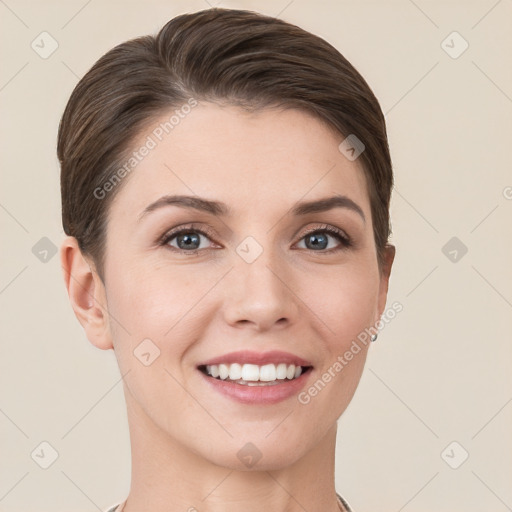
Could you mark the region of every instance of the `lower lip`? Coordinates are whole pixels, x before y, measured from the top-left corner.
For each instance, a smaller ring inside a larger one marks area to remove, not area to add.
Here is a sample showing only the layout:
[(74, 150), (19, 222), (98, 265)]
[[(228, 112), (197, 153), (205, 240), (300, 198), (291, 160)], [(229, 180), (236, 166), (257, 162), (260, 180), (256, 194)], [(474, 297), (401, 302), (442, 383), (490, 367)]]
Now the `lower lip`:
[(313, 369), (311, 368), (297, 378), (289, 380), (281, 380), (279, 384), (264, 386), (253, 386), (237, 384), (233, 382), (225, 381), (208, 376), (198, 369), (199, 372), (210, 386), (215, 390), (241, 403), (248, 404), (272, 404), (280, 402), (298, 394), (305, 385)]

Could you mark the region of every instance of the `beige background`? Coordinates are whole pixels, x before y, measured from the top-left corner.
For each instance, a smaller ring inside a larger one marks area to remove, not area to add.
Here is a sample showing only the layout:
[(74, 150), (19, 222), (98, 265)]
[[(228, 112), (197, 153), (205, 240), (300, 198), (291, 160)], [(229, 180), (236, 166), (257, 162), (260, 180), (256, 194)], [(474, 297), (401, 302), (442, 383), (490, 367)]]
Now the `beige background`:
[[(357, 512), (471, 511), (502, 512), (512, 509), (512, 350), (511, 346), (512, 316), (512, 153), (512, 4), (511, 0), (437, 1), (225, 1), (217, 6), (246, 8), (281, 17), (321, 36), (337, 47), (367, 79), (386, 113), (396, 180), (392, 203), (393, 242), (398, 247), (388, 304), (399, 301), (404, 309), (383, 331), (372, 347), (366, 369), (353, 402), (339, 422), (336, 487)], [(124, 399), (114, 352), (95, 349), (87, 340), (68, 303), (57, 255), (42, 261), (31, 250), (45, 236), (58, 247), (63, 235), (60, 220), (59, 170), (55, 150), (58, 121), (73, 87), (98, 57), (120, 41), (155, 31), (176, 14), (208, 8), (206, 1), (53, 1), (1, 0), (0, 4), (2, 63), (0, 74), (2, 173), (0, 220), (2, 233), (0, 387), (0, 510), (6, 512), (101, 511), (125, 498), (129, 488), (130, 454)], [(30, 46), (42, 31), (48, 31), (60, 46), (48, 59), (42, 59)], [(30, 454), (45, 440), (60, 454), (48, 469), (42, 469)], [(453, 262), (441, 250), (455, 236), (469, 251)], [(447, 54), (463, 48), (454, 36), (441, 43), (456, 30), (470, 45), (457, 59)], [(470, 457), (456, 469), (449, 467), (459, 464), (466, 450)]]

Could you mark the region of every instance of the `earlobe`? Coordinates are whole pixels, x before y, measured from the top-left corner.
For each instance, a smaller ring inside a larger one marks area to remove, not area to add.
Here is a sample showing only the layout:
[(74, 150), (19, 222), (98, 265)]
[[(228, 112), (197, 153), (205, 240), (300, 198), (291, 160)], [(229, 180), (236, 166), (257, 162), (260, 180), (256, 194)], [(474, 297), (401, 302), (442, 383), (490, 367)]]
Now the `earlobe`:
[(76, 238), (69, 236), (61, 243), (60, 254), (60, 260), (65, 283), (72, 308), (77, 318), (84, 329), (87, 337), (91, 343), (101, 349), (107, 350), (113, 347), (110, 330), (108, 313), (104, 286), (95, 269), (93, 264), (86, 259), (79, 248)]

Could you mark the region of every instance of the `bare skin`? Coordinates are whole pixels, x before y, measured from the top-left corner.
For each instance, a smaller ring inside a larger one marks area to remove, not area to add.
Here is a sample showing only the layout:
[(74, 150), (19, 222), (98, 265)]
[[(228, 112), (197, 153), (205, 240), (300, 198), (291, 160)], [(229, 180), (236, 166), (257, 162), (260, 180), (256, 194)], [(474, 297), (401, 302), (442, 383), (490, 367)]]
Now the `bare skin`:
[[(296, 110), (264, 110), (250, 114), (236, 107), (199, 103), (125, 178), (108, 214), (105, 284), (100, 280), (92, 261), (80, 253), (75, 238), (67, 237), (61, 246), (61, 259), (71, 304), (91, 343), (102, 350), (114, 349), (124, 381), (132, 452), (132, 484), (123, 512), (193, 512), (262, 512), (335, 512), (340, 510), (335, 496), (334, 467), (337, 421), (350, 402), (362, 375), (368, 344), (307, 404), (300, 403), (296, 395), (274, 404), (242, 404), (212, 389), (196, 365), (217, 356), (243, 349), (259, 352), (282, 350), (304, 358), (313, 365), (304, 389), (313, 385), (349, 347), (358, 334), (378, 321), (386, 305), (388, 282), (395, 251), (389, 245), (382, 270), (378, 268), (367, 185), (358, 160), (349, 161), (337, 148), (344, 138), (307, 113)], [(233, 213), (223, 216), (170, 204), (140, 216), (146, 207), (164, 195), (191, 195), (225, 203)], [(335, 207), (323, 212), (294, 215), (291, 211), (297, 203), (335, 196), (343, 194), (359, 206), (364, 216), (349, 207)], [(192, 250), (177, 236), (159, 245), (158, 240), (173, 228), (184, 224), (198, 242)], [(263, 250), (252, 263), (247, 263), (235, 250), (250, 235)], [(159, 349), (160, 355), (146, 367), (133, 352), (147, 338)], [(262, 458), (250, 468), (237, 454), (248, 442), (257, 447)], [(309, 228), (315, 228), (327, 243), (312, 248)], [(327, 226), (339, 230), (353, 242), (348, 248), (335, 234), (321, 230)], [(134, 147), (139, 148), (150, 134), (151, 128)], [(209, 230), (206, 237), (193, 229)], [(165, 112), (155, 126), (170, 116)]]

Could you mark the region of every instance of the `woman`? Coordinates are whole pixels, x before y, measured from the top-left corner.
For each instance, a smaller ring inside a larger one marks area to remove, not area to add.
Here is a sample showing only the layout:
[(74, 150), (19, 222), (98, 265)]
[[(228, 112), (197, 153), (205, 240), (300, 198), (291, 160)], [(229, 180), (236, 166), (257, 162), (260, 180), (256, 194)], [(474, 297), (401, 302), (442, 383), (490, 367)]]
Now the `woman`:
[(62, 215), (66, 237), (59, 251), (71, 304), (91, 343), (102, 350), (114, 349), (123, 379), (132, 449), (132, 478), (129, 496), (111, 512), (240, 511), (348, 511), (350, 507), (335, 491), (334, 466), (337, 420), (347, 407), (360, 379), (369, 345), (385, 307), (389, 277), (395, 250), (389, 243), (389, 205), (393, 179), (384, 118), (378, 103), (366, 82), (338, 51), (323, 40), (287, 22), (246, 11), (213, 9), (175, 17), (154, 37), (143, 37), (121, 44), (102, 57), (75, 87), (59, 127), (58, 154), (61, 165)]

